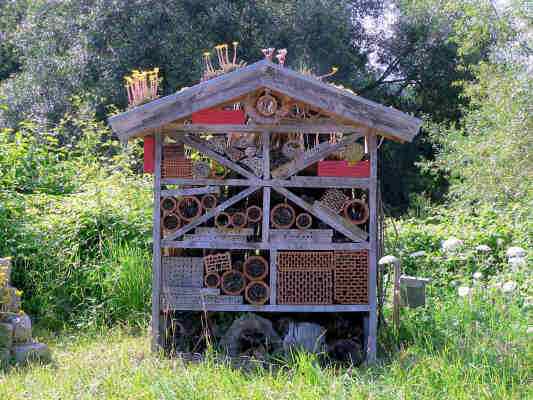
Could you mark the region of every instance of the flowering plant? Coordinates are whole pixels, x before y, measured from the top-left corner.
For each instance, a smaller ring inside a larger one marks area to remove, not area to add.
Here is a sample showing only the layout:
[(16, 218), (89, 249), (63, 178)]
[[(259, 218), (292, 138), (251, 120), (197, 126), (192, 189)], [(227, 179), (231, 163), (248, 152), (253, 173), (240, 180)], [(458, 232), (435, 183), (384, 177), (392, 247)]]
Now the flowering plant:
[(128, 103), (130, 107), (134, 107), (157, 98), (158, 94), (159, 85), (162, 79), (159, 76), (159, 68), (154, 68), (153, 70), (145, 71), (133, 70), (132, 73), (124, 78), (126, 82), (125, 88), (126, 88), (128, 96)]

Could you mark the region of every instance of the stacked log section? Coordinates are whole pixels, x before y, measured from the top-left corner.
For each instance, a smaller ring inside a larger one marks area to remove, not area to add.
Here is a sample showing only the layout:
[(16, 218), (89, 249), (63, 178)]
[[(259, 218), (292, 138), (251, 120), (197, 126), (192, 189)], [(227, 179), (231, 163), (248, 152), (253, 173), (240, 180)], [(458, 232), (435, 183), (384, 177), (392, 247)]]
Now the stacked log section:
[(175, 231), (180, 228), (181, 224), (181, 220), (179, 216), (177, 214), (173, 213), (169, 213), (165, 215), (164, 215), (162, 219), (162, 223), (163, 229), (166, 233), (170, 233)]
[(247, 258), (243, 266), (244, 276), (251, 281), (258, 281), (264, 279), (267, 275), (269, 266), (267, 261), (264, 257), (260, 256), (252, 256)]
[(210, 272), (205, 274), (204, 283), (207, 288), (217, 288), (220, 286), (220, 282), (221, 280), (219, 274), (215, 272)]
[(193, 196), (186, 196), (179, 200), (177, 204), (176, 211), (180, 218), (186, 221), (191, 221), (199, 217), (202, 213), (202, 206), (200, 201), (197, 197)]
[(268, 300), (270, 295), (270, 290), (268, 285), (261, 281), (252, 281), (246, 286), (245, 293), (245, 298), (250, 304), (255, 305), (261, 305), (265, 304)]
[(177, 202), (175, 198), (170, 196), (168, 197), (163, 197), (161, 200), (160, 205), (162, 212), (166, 214), (175, 212), (177, 206)]
[(216, 196), (212, 194), (207, 194), (202, 197), (201, 203), (202, 207), (202, 208), (206, 210), (210, 210), (216, 207), (218, 202), (218, 200)]
[(356, 225), (361, 225), (368, 221), (369, 215), (369, 209), (366, 203), (363, 200), (355, 199), (347, 202), (343, 209), (343, 216), (351, 222)]
[(246, 280), (244, 276), (240, 271), (236, 270), (230, 270), (232, 271), (227, 271), (222, 275), (221, 280), (221, 288), (224, 293), (230, 295), (240, 295), (244, 291), (246, 284)]
[(295, 220), (296, 227), (299, 229), (307, 229), (311, 227), (313, 222), (312, 216), (310, 214), (306, 213), (301, 213), (299, 214), (298, 214)]
[(270, 217), (272, 222), (273, 226), (278, 229), (287, 229), (291, 227), (294, 223), (296, 218), (296, 213), (294, 209), (291, 205), (285, 203), (281, 203), (272, 208)]
[(246, 216), (249, 223), (257, 223), (261, 221), (263, 216), (261, 208), (255, 205), (251, 206), (246, 209)]
[(235, 228), (243, 228), (246, 226), (247, 222), (246, 214), (242, 212), (236, 212), (231, 215), (231, 225)]
[(231, 224), (231, 217), (228, 213), (224, 212), (221, 212), (215, 217), (214, 222), (216, 227), (220, 229), (222, 229), (229, 228)]

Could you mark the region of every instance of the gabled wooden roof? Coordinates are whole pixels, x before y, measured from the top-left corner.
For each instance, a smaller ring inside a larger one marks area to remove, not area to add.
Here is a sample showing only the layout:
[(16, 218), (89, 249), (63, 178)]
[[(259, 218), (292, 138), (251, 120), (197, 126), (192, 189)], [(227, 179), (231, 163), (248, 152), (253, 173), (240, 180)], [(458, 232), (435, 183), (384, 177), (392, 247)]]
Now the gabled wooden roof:
[(266, 60), (263, 60), (235, 71), (190, 87), (109, 118), (109, 123), (121, 140), (126, 141), (130, 138), (144, 136), (152, 131), (174, 121), (188, 117), (194, 112), (238, 99), (260, 88), (268, 88), (310, 105), (351, 124), (364, 125), (373, 129), (378, 133), (402, 141), (412, 141), (420, 128), (421, 120), (390, 107), (385, 106), (331, 85)]

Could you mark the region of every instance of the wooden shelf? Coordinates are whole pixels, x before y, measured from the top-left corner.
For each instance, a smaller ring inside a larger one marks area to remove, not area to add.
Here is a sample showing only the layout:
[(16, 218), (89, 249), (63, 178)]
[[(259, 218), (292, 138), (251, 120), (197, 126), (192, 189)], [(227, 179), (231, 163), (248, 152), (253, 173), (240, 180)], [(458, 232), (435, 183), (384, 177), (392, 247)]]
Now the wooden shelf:
[(309, 243), (305, 242), (295, 243), (273, 243), (251, 242), (241, 243), (229, 241), (181, 241), (165, 240), (163, 239), (161, 243), (163, 248), (181, 248), (204, 249), (239, 250), (237, 249), (262, 250), (355, 250), (353, 251), (369, 249), (369, 243), (365, 241), (356, 243)]
[(365, 304), (355, 305), (334, 304), (330, 305), (265, 305), (257, 306), (246, 304), (237, 305), (233, 304), (208, 304), (203, 306), (196, 304), (171, 305), (170, 309), (177, 311), (224, 311), (247, 312), (369, 312), (369, 306)]

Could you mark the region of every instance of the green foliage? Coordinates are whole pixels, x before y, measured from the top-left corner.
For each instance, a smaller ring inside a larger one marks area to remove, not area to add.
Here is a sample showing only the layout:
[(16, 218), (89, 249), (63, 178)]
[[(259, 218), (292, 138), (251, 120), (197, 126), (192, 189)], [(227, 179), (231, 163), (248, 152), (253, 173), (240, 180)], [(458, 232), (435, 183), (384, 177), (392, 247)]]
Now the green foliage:
[(433, 136), (439, 145), (439, 153), (435, 162), (429, 163), (427, 168), (438, 168), (446, 171), (450, 178), (451, 186), (451, 195), (465, 204), (476, 207), (480, 203), (491, 203), (500, 207), (507, 204), (521, 203), (525, 206), (532, 200), (531, 182), (533, 139), (532, 135), (533, 121), (529, 107), (533, 82), (527, 72), (517, 67), (512, 68), (481, 63), (477, 71), (478, 80), (476, 84), (466, 85), (466, 93), (470, 98), (472, 105), (466, 112), (462, 121), (455, 127), (434, 127)]
[[(72, 399), (81, 397), (100, 398), (195, 399), (370, 399), (518, 399), (531, 397), (531, 367), (531, 343), (526, 334), (528, 309), (517, 295), (504, 296), (494, 291), (477, 291), (472, 298), (462, 299), (453, 294), (435, 296), (431, 293), (427, 308), (403, 311), (401, 336), (404, 344), (400, 350), (373, 367), (352, 368), (320, 367), (315, 357), (299, 353), (293, 361), (271, 371), (260, 369), (249, 371), (234, 369), (220, 361), (187, 364), (151, 353), (149, 335), (135, 336), (117, 328), (94, 336), (62, 336), (52, 347), (56, 368), (38, 366), (27, 369), (14, 370), (0, 377), (3, 383), (0, 387), (0, 397), (12, 399), (49, 399), (53, 398)], [(79, 382), (91, 382), (91, 385), (79, 385)]]

